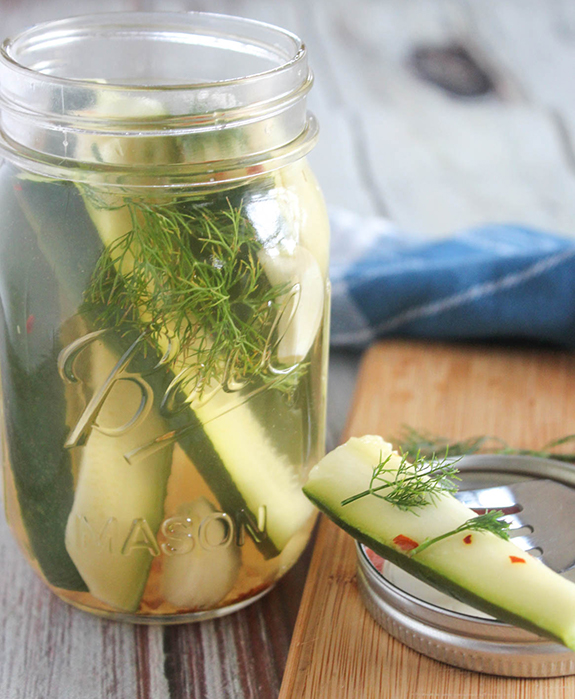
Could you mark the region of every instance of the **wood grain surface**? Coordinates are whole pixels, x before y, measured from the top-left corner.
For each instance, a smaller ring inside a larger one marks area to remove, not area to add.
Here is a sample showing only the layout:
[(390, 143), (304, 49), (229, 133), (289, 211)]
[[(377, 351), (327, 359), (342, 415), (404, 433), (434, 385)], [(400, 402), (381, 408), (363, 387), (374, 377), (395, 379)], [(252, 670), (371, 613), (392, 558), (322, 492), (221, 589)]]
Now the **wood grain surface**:
[[(455, 439), (486, 434), (497, 435), (518, 447), (536, 448), (557, 437), (575, 433), (575, 356), (553, 351), (460, 346), (392, 341), (375, 345), (364, 357), (346, 437), (374, 433), (392, 439), (407, 424)], [(371, 619), (361, 603), (356, 583), (355, 549), (351, 538), (324, 518), (321, 524), (279, 699), (478, 699), (572, 699), (575, 695), (575, 677), (544, 680), (521, 680), (495, 677), (459, 670), (421, 656), (393, 639)]]

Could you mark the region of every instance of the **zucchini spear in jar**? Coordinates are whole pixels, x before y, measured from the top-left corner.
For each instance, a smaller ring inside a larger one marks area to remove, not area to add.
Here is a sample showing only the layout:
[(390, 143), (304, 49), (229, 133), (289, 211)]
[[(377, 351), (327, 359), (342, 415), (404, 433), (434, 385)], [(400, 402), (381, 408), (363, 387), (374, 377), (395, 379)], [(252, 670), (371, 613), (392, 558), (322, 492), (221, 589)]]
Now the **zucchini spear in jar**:
[[(19, 507), (24, 527), (24, 546), (28, 547), (42, 574), (51, 585), (65, 590), (86, 591), (87, 587), (65, 548), (65, 530), (74, 495), (74, 482), (71, 455), (64, 447), (68, 434), (66, 403), (63, 384), (59, 375), (57, 360), (62, 347), (62, 337), (60, 332), (61, 308), (58, 280), (18, 202), (21, 186), (9, 166), (3, 165), (0, 171), (0, 209), (7, 226), (0, 228), (0, 332), (3, 336), (0, 347), (3, 352), (2, 393), (8, 409), (4, 411), (4, 448), (12, 472), (5, 477), (5, 500), (8, 507)], [(10, 226), (17, 236), (8, 233)]]

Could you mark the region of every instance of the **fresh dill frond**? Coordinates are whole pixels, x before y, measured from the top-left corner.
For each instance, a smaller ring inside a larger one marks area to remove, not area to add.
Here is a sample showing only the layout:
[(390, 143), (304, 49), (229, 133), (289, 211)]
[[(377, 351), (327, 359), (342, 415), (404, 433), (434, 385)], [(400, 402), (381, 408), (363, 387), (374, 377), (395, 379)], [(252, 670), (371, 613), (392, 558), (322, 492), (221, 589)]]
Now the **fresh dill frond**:
[[(165, 361), (176, 373), (185, 370), (185, 390), (200, 395), (214, 381), (233, 389), (245, 382), (264, 377), (273, 349), (278, 316), (288, 284), (271, 285), (258, 258), (262, 245), (252, 224), (239, 207), (219, 202), (213, 206), (199, 203), (194, 199), (175, 199), (170, 202), (155, 203), (126, 195), (113, 204), (102, 199), (92, 192), (90, 201), (93, 207), (109, 210), (125, 209), (131, 228), (107, 247), (100, 259), (85, 297), (83, 310), (89, 312), (99, 327), (115, 327), (120, 333), (137, 332), (145, 335), (155, 348), (170, 343), (172, 350)], [(293, 391), (302, 375), (302, 369), (266, 377), (270, 385), (286, 392)]]
[(427, 458), (435, 457), (440, 458), (445, 457), (448, 453), (452, 456), (459, 456), (476, 453), (482, 449), (492, 438), (488, 436), (472, 437), (468, 439), (459, 441), (455, 441), (423, 431), (418, 430), (408, 425), (404, 425), (401, 435), (393, 442), (398, 444), (400, 452), (418, 453)]
[(575, 443), (575, 433), (550, 441), (539, 449), (521, 449), (512, 447), (505, 441), (497, 437), (488, 435), (471, 437), (464, 440), (453, 440), (424, 431), (418, 430), (406, 424), (398, 438), (391, 441), (398, 444), (401, 452), (419, 453), (426, 458), (437, 457), (445, 457), (448, 452), (452, 456), (461, 456), (480, 452), (507, 455), (525, 455), (543, 458), (551, 458), (567, 462), (575, 462), (575, 453), (563, 453), (555, 451), (558, 447), (571, 443)]
[(505, 540), (509, 540), (509, 532), (510, 524), (500, 519), (504, 516), (502, 511), (496, 510), (492, 510), (484, 514), (471, 518), (455, 529), (433, 538), (425, 541), (415, 548), (409, 551), (408, 555), (413, 556), (418, 554), (439, 541), (466, 531), (477, 531), (490, 532), (499, 537)]
[(458, 489), (454, 481), (459, 480), (458, 471), (453, 462), (428, 460), (418, 452), (412, 463), (408, 460), (409, 454), (405, 453), (401, 455), (400, 463), (397, 468), (388, 466), (389, 462), (396, 454), (390, 454), (384, 459), (380, 453), (380, 461), (373, 471), (369, 488), (342, 501), (343, 507), (361, 498), (371, 495), (382, 499), (396, 506), (402, 510), (414, 510), (431, 504), (441, 495), (447, 493), (453, 494)]

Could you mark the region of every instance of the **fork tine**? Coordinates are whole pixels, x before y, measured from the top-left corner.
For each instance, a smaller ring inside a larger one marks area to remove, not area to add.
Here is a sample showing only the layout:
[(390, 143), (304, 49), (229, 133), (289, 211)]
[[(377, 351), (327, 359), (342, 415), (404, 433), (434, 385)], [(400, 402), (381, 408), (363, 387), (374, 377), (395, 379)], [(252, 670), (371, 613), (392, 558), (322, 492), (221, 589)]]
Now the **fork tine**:
[(515, 543), (524, 550), (537, 557), (554, 570), (560, 572), (573, 569), (573, 578), (575, 581), (575, 527), (571, 526), (575, 518), (575, 489), (571, 487), (554, 480), (542, 478), (519, 481), (506, 486), (460, 491), (455, 496), (480, 515), (487, 510), (502, 510), (505, 514), (504, 520), (510, 522), (512, 528), (509, 533)]
[(531, 538), (527, 536), (518, 536), (513, 538), (513, 543), (524, 551), (528, 552), (531, 550), (536, 548), (535, 542)]
[(511, 531), (517, 530), (525, 527), (529, 527), (530, 534), (533, 532), (533, 527), (532, 527), (520, 517), (515, 514), (509, 514), (511, 515), (506, 515), (500, 518), (502, 521), (506, 522), (510, 525)]
[(519, 504), (515, 495), (512, 491), (510, 486), (499, 486), (495, 487), (469, 490), (460, 490), (455, 494), (458, 499), (472, 509), (481, 508), (496, 509), (513, 508)]

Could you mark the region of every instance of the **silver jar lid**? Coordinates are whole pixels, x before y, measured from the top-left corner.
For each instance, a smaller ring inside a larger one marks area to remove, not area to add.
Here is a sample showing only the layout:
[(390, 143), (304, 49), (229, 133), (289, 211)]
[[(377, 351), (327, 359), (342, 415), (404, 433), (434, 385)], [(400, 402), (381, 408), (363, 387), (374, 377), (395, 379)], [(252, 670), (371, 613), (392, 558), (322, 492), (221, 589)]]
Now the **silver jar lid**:
[[(501, 676), (535, 678), (567, 676), (575, 674), (575, 654), (566, 647), (527, 631), (491, 618), (469, 608), (459, 610), (456, 603), (442, 602), (442, 594), (409, 575), (385, 560), (381, 569), (371, 559), (365, 546), (357, 544), (358, 562), (358, 585), (367, 610), (388, 633), (409, 647), (433, 659), (464, 669)], [(575, 469), (572, 465), (553, 460), (523, 456), (473, 455), (462, 458), (457, 464), (462, 480), (461, 489), (479, 488), (503, 485), (533, 477), (552, 479), (575, 488)]]

